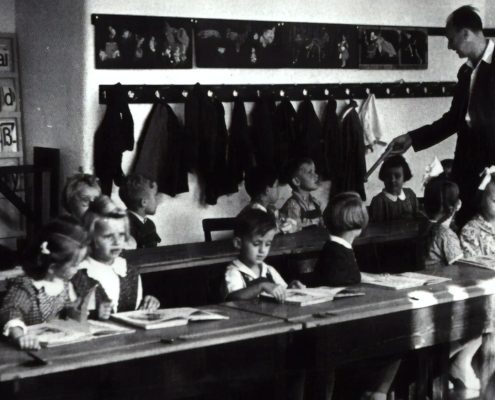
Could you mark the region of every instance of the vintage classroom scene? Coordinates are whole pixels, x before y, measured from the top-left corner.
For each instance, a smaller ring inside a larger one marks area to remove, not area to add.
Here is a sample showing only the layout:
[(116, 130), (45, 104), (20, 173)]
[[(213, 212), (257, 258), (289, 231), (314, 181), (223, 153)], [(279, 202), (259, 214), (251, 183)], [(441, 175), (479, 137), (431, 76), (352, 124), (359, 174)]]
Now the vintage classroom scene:
[(0, 400), (17, 400), (495, 400), (495, 2), (491, 0), (339, 0), (180, 0), (0, 0)]

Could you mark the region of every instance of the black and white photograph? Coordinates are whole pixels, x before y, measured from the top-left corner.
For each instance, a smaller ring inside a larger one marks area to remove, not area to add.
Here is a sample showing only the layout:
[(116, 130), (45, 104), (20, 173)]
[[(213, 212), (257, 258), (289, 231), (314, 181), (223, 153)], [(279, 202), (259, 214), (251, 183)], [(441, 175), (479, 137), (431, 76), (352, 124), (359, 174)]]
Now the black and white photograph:
[(0, 400), (495, 400), (495, 1), (360, 0), (178, 0), (0, 0)]
[(192, 30), (190, 20), (177, 18), (137, 17), (114, 15), (116, 16), (101, 16), (95, 20), (95, 67), (102, 69), (117, 69), (122, 68), (131, 69), (149, 69), (158, 68), (163, 69), (192, 68)]

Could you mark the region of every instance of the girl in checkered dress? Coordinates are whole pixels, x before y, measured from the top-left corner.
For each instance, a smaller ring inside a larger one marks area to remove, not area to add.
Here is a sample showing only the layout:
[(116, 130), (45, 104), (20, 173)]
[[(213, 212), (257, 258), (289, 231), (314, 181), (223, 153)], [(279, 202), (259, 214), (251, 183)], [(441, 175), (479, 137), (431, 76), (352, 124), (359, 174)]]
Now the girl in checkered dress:
[(10, 338), (22, 349), (38, 349), (40, 345), (37, 338), (28, 334), (26, 326), (37, 324), (56, 318), (62, 313), (75, 307), (77, 298), (73, 288), (69, 282), (76, 272), (79, 264), (86, 257), (88, 238), (86, 232), (80, 225), (66, 220), (54, 220), (45, 226), (28, 248), (23, 263), (24, 275), (9, 281), (8, 290), (0, 311), (0, 325), (4, 335)]

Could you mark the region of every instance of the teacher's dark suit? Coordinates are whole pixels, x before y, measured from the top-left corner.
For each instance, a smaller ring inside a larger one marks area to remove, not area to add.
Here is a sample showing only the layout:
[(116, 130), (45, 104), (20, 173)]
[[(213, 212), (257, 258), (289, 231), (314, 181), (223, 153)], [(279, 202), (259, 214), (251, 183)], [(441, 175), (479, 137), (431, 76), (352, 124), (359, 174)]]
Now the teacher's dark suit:
[[(463, 205), (457, 217), (457, 223), (461, 226), (474, 215), (478, 207), (476, 198), (477, 190), (480, 180), (479, 174), (486, 167), (495, 164), (495, 61), (492, 55), (492, 64), (488, 63), (482, 60), (473, 86), (470, 103), (469, 99), (469, 89), (472, 69), (465, 64), (460, 69), (458, 73), (458, 79), (450, 109), (438, 120), (431, 124), (409, 132), (414, 150), (418, 151), (437, 144), (455, 133), (458, 135), (451, 178), (459, 185), (461, 198)], [(465, 120), (469, 101), (470, 127)]]

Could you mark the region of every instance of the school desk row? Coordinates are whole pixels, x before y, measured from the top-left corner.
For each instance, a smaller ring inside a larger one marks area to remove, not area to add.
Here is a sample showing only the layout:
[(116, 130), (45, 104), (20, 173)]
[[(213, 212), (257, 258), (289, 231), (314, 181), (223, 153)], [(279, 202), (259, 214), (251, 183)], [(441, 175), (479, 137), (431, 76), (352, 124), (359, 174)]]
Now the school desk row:
[[(0, 392), (22, 398), (25, 390), (35, 390), (40, 399), (45, 382), (68, 382), (76, 388), (79, 380), (84, 383), (84, 390), (93, 390), (92, 394), (85, 393), (86, 399), (105, 390), (101, 376), (110, 371), (128, 371), (146, 370), (146, 387), (150, 388), (160, 381), (160, 392), (167, 398), (182, 397), (186, 391), (194, 389), (202, 393), (215, 387), (224, 390), (252, 365), (255, 371), (263, 371), (265, 376), (280, 377), (289, 370), (314, 368), (318, 365), (341, 365), (352, 361), (384, 356), (399, 355), (415, 350), (443, 349), (434, 360), (440, 372), (434, 383), (433, 399), (441, 399), (447, 389), (448, 343), (485, 333), (482, 357), (483, 384), (495, 369), (495, 350), (492, 329), (493, 304), (495, 297), (495, 272), (460, 264), (438, 270), (433, 273), (452, 279), (444, 283), (407, 290), (396, 291), (361, 285), (364, 296), (340, 299), (316, 305), (303, 307), (260, 300), (231, 302), (205, 307), (229, 316), (228, 320), (193, 323), (183, 326), (149, 331), (139, 330), (133, 333), (41, 350), (36, 353), (46, 364), (34, 363), (29, 355), (4, 342), (0, 343)], [(424, 385), (417, 385), (417, 398), (422, 398), (427, 390)], [(57, 386), (50, 385), (50, 397), (56, 399)], [(295, 358), (288, 355), (295, 345), (300, 351)], [(417, 368), (418, 382), (427, 369)], [(273, 370), (266, 372), (267, 359), (272, 361)], [(84, 381), (89, 371), (97, 371), (90, 380)], [(163, 394), (163, 386), (168, 379), (171, 383)], [(117, 379), (124, 387), (127, 380)], [(59, 398), (67, 396), (67, 387)], [(284, 342), (284, 346), (273, 346)]]
[[(141, 274), (188, 269), (208, 265), (221, 264), (229, 262), (237, 256), (237, 252), (230, 239), (225, 239), (211, 242), (202, 242), (163, 246), (150, 249), (140, 249), (126, 252), (124, 256), (132, 263), (138, 266)], [(422, 225), (420, 221), (412, 220), (405, 221), (394, 221), (383, 223), (371, 223), (360, 237), (356, 239), (354, 244), (357, 248), (369, 245), (377, 245), (416, 239), (420, 234)], [(310, 254), (320, 251), (328, 237), (328, 232), (322, 228), (310, 228), (296, 233), (276, 236), (270, 251), (270, 257)], [(7, 277), (14, 276), (11, 272), (0, 272), (0, 292), (5, 290)]]

